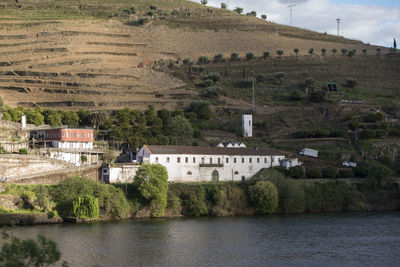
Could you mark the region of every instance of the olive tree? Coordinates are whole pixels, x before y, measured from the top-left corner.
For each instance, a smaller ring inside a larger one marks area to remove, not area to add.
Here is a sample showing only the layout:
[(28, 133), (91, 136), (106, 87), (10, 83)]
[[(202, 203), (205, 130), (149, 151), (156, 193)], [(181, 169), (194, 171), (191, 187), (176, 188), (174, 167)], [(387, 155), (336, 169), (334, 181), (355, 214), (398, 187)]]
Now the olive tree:
[(149, 202), (151, 210), (151, 216), (156, 217), (160, 217), (164, 215), (165, 208), (167, 207), (168, 175), (167, 171), (163, 165), (157, 164), (143, 164), (139, 169), (136, 174), (134, 178), (134, 182), (143, 198)]
[(294, 48), (293, 50), (296, 55), (297, 56), (299, 52), (299, 49), (298, 48)]
[(208, 0), (201, 0), (201, 4), (205, 6), (208, 4)]
[(239, 7), (237, 7), (233, 10), (239, 14), (242, 14), (243, 12), (243, 8)]
[(226, 3), (221, 3), (221, 9), (226, 9), (227, 7)]
[(267, 19), (267, 15), (263, 14), (262, 13), (261, 17), (264, 21), (265, 20)]

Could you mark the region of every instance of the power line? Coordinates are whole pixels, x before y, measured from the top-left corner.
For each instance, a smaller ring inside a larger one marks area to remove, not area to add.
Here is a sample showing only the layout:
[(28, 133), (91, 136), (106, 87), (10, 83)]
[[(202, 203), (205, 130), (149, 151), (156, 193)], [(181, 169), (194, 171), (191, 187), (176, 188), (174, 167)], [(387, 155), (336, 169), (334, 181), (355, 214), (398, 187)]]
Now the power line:
[(290, 20), (289, 25), (292, 25), (293, 23), (293, 12), (295, 11), (294, 8), (294, 7), (297, 5), (293, 4), (293, 0), (290, 0), (290, 2), (288, 6), (289, 8), (290, 16)]

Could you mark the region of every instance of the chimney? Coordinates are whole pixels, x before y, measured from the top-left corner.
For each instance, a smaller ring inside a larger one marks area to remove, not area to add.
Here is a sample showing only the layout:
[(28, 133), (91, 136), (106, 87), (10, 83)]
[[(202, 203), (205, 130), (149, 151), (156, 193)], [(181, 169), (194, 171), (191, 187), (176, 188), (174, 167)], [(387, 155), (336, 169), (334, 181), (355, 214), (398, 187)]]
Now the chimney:
[(22, 115), (21, 120), (21, 127), (22, 129), (26, 128), (26, 116), (24, 115)]

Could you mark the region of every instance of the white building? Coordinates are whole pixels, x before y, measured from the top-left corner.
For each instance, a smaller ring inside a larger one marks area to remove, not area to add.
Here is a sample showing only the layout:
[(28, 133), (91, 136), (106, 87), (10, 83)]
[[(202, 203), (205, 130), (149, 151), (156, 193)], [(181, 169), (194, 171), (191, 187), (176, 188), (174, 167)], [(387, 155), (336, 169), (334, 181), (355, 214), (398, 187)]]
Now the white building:
[(123, 163), (125, 164), (114, 164), (113, 166), (107, 165), (109, 166), (103, 166), (101, 170), (101, 181), (107, 183), (122, 183), (133, 182), (133, 179), (136, 174), (137, 170), (141, 167), (139, 166), (141, 165), (129, 164)]
[(249, 115), (242, 115), (242, 136), (245, 137), (253, 137), (252, 128), (252, 116), (251, 114)]
[(293, 158), (289, 159), (285, 158), (286, 159), (281, 160), (281, 166), (286, 168), (287, 169), (291, 168), (292, 167), (301, 166), (302, 164), (297, 158)]
[(168, 181), (182, 181), (186, 182), (205, 181), (237, 181), (244, 180), (251, 177), (263, 168), (269, 168), (273, 166), (280, 166), (280, 161), (286, 157), (283, 154), (273, 149), (226, 148), (218, 147), (172, 146), (160, 146), (144, 145), (137, 154), (137, 161), (141, 163), (160, 164), (167, 168), (168, 174)]

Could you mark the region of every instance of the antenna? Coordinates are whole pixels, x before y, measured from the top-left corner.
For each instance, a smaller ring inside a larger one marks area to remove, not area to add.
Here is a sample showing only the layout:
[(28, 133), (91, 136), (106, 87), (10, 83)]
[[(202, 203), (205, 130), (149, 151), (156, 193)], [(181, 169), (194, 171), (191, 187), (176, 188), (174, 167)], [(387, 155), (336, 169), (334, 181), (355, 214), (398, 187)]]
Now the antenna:
[(252, 82), (252, 110), (253, 114), (255, 110), (255, 104), (254, 89), (255, 80), (253, 77)]
[(289, 7), (290, 17), (290, 21), (289, 25), (292, 25), (293, 23), (293, 12), (295, 11), (294, 8), (294, 7), (297, 5), (293, 4), (293, 0), (290, 0), (290, 2), (288, 6)]
[(340, 34), (339, 29), (339, 27), (341, 20), (342, 19), (338, 18), (336, 19), (337, 23), (337, 36), (341, 35)]

